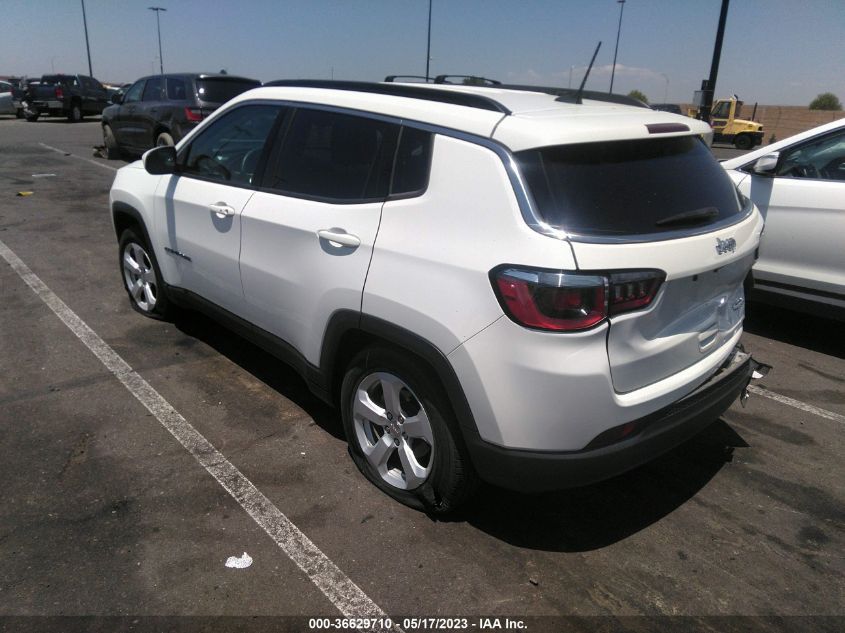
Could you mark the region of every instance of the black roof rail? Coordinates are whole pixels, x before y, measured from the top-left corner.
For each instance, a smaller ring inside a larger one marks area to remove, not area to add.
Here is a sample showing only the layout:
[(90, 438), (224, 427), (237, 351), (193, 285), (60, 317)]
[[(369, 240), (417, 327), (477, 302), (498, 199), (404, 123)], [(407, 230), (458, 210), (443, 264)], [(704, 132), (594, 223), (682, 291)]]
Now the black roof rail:
[(437, 75), (434, 80), (434, 84), (450, 84), (449, 79), (455, 79), (470, 80), (467, 82), (463, 82), (456, 85), (487, 86), (501, 86), (502, 82), (497, 80), (491, 79), (485, 77), (470, 75), (444, 75)]
[[(502, 84), (500, 88), (509, 90), (530, 91), (544, 93), (556, 96), (558, 101), (566, 103), (578, 103), (579, 91), (575, 89), (569, 89), (538, 86)], [(624, 95), (585, 90), (580, 92), (580, 97), (586, 99), (639, 107), (648, 108), (648, 106), (635, 98)]]
[(431, 83), (432, 79), (428, 77), (415, 75), (389, 75), (385, 77), (384, 82), (392, 83), (398, 80), (409, 79), (416, 79), (423, 80), (424, 83)]
[(497, 112), (510, 115), (511, 111), (501, 103), (491, 98), (473, 93), (439, 89), (427, 88), (398, 84), (351, 81), (319, 80), (278, 80), (267, 83), (263, 86), (278, 87), (295, 87), (328, 89), (353, 91), (404, 97), (451, 104)]

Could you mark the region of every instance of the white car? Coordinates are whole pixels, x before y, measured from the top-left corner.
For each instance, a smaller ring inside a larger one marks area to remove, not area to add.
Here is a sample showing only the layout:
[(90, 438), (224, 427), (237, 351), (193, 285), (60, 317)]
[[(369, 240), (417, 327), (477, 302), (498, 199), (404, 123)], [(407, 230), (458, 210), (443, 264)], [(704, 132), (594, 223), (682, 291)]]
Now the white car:
[(751, 198), (766, 219), (766, 229), (761, 243), (759, 258), (752, 271), (753, 299), (827, 317), (845, 318), (845, 194), (845, 119), (840, 119), (722, 163), (743, 194)]
[(173, 304), (203, 310), (298, 369), (313, 392), (340, 409), (352, 459), (370, 481), (401, 502), (433, 512), (447, 512), (462, 503), (478, 479), (531, 492), (581, 485), (622, 473), (678, 445), (717, 419), (744, 390), (757, 364), (739, 347), (744, 311), (743, 282), (752, 264), (764, 223), (759, 213), (736, 189), (708, 149), (709, 126), (688, 118), (619, 103), (620, 97), (552, 89), (285, 80), (244, 93), (220, 108), (174, 147), (155, 148), (117, 173), (109, 198), (119, 249), (119, 265), (132, 306), (145, 315), (164, 317)]
[(0, 81), (0, 114), (16, 114), (18, 109), (17, 103), (14, 98), (13, 87), (11, 83), (4, 81)]

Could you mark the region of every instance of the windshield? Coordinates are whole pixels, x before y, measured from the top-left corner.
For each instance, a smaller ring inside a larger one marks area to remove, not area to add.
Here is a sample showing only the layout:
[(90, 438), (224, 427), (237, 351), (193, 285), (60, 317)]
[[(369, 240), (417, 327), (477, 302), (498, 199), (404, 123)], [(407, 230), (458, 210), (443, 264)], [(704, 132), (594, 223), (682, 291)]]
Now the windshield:
[(677, 230), (686, 226), (703, 226), (739, 214), (741, 206), (733, 183), (701, 139), (691, 136), (554, 146), (519, 152), (515, 155), (542, 220), (552, 226), (574, 233), (618, 235), (635, 235)]
[(260, 82), (247, 79), (204, 78), (196, 80), (197, 91), (200, 101), (217, 104), (221, 104), (248, 90), (260, 86)]

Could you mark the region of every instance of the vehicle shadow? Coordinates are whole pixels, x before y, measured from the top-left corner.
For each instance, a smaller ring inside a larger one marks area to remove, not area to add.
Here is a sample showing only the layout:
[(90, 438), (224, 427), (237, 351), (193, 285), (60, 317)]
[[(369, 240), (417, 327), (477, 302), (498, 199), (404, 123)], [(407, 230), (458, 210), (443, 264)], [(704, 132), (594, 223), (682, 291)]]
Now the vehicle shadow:
[[(515, 546), (548, 551), (581, 552), (602, 548), (622, 540), (644, 529), (676, 510), (701, 490), (733, 456), (734, 448), (749, 446), (736, 431), (722, 420), (718, 420), (681, 446), (643, 466), (607, 481), (580, 488), (539, 495), (528, 495), (483, 485), (463, 509), (446, 518), (436, 516), (436, 520), (465, 522), (494, 537)], [(286, 364), (200, 313), (180, 310), (173, 320), (175, 327), (188, 336), (205, 343), (302, 409), (325, 431), (338, 439), (345, 440), (339, 412), (314, 396), (298, 373)]]
[(317, 425), (337, 439), (345, 439), (339, 412), (312, 394), (302, 377), (292, 368), (268, 353), (198, 312), (179, 310), (172, 321), (175, 327), (186, 335), (199, 340), (205, 343), (299, 407), (314, 420)]
[(843, 323), (778, 307), (760, 303), (752, 303), (745, 318), (744, 327), (745, 332), (842, 359), (845, 359), (845, 339), (842, 335)]
[(749, 446), (736, 431), (722, 420), (718, 420), (689, 441), (646, 465), (606, 481), (580, 488), (539, 495), (525, 495), (485, 485), (457, 519), (465, 521), (482, 531), (515, 546), (546, 551), (583, 552), (598, 549), (620, 541), (646, 528), (674, 511), (694, 496), (732, 459), (734, 448)]

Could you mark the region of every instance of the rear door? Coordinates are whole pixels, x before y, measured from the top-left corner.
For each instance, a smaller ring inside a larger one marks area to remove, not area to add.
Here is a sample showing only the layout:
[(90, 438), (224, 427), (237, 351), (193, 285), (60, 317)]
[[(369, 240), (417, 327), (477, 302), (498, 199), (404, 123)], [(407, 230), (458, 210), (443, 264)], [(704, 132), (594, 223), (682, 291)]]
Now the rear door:
[[(517, 154), (543, 220), (568, 232), (579, 270), (616, 273), (660, 271), (665, 279), (649, 307), (612, 316), (606, 345), (615, 391), (631, 392), (681, 372), (713, 354), (724, 358), (739, 337), (744, 313), (743, 281), (752, 264), (762, 225), (761, 219), (738, 194), (732, 182), (700, 138), (676, 137), (566, 146), (522, 152)], [(635, 301), (644, 288), (634, 281), (609, 287), (609, 304)]]
[(161, 263), (172, 283), (236, 314), (242, 313), (244, 303), (238, 262), (241, 245), (241, 212), (255, 192), (253, 181), (281, 106), (246, 104), (234, 108), (219, 118), (180, 151), (178, 173), (162, 178), (156, 191), (156, 230), (167, 257)]
[(290, 343), (312, 363), (317, 364), (323, 335), (331, 314), (340, 309), (360, 311), (363, 289), (385, 199), (400, 126), (362, 116), (305, 108), (291, 112), (280, 133), (278, 148), (272, 155), (260, 191), (247, 203), (242, 219), (241, 273), (250, 321)]

